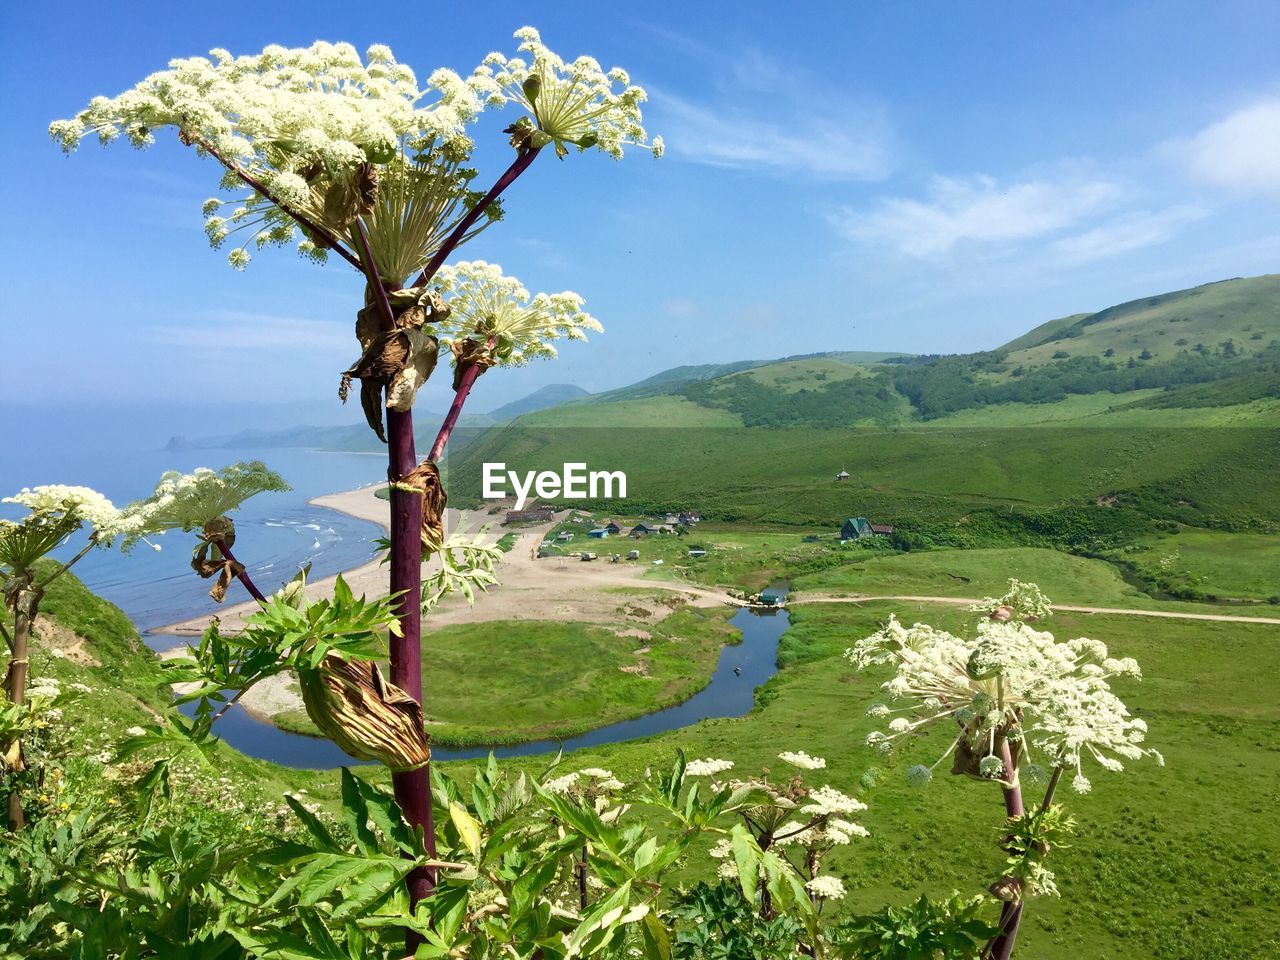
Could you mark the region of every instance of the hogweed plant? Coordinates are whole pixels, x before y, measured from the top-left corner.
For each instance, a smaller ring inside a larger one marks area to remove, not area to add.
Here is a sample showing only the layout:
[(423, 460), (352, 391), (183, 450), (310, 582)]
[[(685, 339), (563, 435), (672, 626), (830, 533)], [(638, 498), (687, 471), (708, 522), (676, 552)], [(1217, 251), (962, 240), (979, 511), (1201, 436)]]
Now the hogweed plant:
[[(987, 614), (971, 636), (962, 637), (922, 624), (905, 627), (892, 618), (882, 630), (856, 643), (845, 655), (860, 669), (876, 665), (892, 665), (895, 674), (882, 685), (889, 702), (870, 707), (869, 716), (887, 720), (886, 729), (870, 733), (867, 744), (886, 754), (938, 726), (952, 734), (947, 748), (930, 764), (916, 764), (907, 771), (908, 780), (923, 787), (949, 757), (952, 773), (1001, 788), (1007, 820), (1002, 845), (1007, 854), (1006, 873), (992, 884), (991, 893), (1003, 902), (999, 934), (990, 941), (983, 956), (1005, 960), (1011, 956), (1026, 898), (1058, 893), (1046, 857), (1073, 833), (1074, 822), (1055, 801), (1062, 776), (1070, 773), (1072, 789), (1083, 795), (1092, 789), (1084, 765), (1095, 762), (1106, 771), (1122, 772), (1125, 762), (1151, 757), (1163, 766), (1163, 756), (1145, 745), (1147, 727), (1110, 689), (1114, 678), (1141, 678), (1138, 664), (1130, 658), (1112, 658), (1103, 642), (1083, 638), (1061, 641), (1029, 624), (1051, 616), (1051, 605), (1035, 585), (1011, 579), (1009, 593), (974, 607)], [(1023, 781), (1047, 782), (1041, 803), (1029, 813), (1024, 805)]]
[[(25, 489), (2, 502), (20, 505), (30, 512), (20, 520), (0, 520), (0, 595), (5, 616), (0, 622), (0, 632), (9, 654), (4, 686), (7, 702), (0, 711), (0, 774), (7, 799), (7, 817), (10, 830), (21, 830), (25, 823), (23, 792), (29, 766), (22, 737), (48, 727), (49, 712), (60, 709), (59, 698), (37, 695), (35, 686), (28, 690), (32, 634), (46, 589), (95, 548), (110, 548), (118, 539), (140, 537), (140, 519), (129, 511), (121, 511), (99, 492), (83, 486), (48, 485)], [(44, 563), (51, 553), (82, 531), (88, 531), (83, 546), (66, 561)], [(35, 678), (47, 688), (48, 678)]]
[[(502, 219), (501, 196), (549, 146), (562, 160), (572, 151), (598, 150), (619, 159), (628, 145), (662, 153), (661, 139), (650, 140), (641, 121), (645, 94), (619, 67), (606, 72), (589, 56), (566, 61), (544, 45), (536, 29), (520, 29), (516, 57), (492, 54), (466, 78), (445, 68), (431, 72), (424, 83), (384, 45), (371, 46), (363, 58), (351, 44), (318, 42), (307, 48), (268, 47), (259, 54), (238, 57), (220, 48), (207, 57), (179, 58), (117, 97), (97, 97), (74, 118), (53, 122), (49, 133), (69, 153), (88, 136), (107, 144), (122, 137), (138, 148), (148, 147), (163, 130), (222, 167), (221, 186), (235, 196), (204, 203), (205, 230), (214, 248), (229, 247), (228, 261), (244, 270), (256, 249), (295, 244), (302, 255), (321, 264), (335, 256), (358, 273), (364, 291), (355, 306), (358, 358), (341, 377), (342, 398), (359, 379), (362, 407), (371, 429), (387, 443), (391, 492), (390, 591), (395, 623), (389, 635), (390, 679), (336, 677), (347, 657), (333, 649), (313, 666), (326, 690), (346, 683), (379, 683), (385, 701), (421, 707), (423, 698), (420, 635), (423, 560), (444, 547), (443, 514), (446, 496), (436, 467), (476, 378), (489, 368), (554, 355), (551, 341), (601, 329), (575, 293), (530, 295), (520, 283), (484, 262), (445, 264), (459, 246)], [(483, 110), (509, 104), (520, 113), (504, 130), (515, 158), (487, 190), (473, 189), (471, 126)], [(453, 366), (454, 399), (425, 460), (415, 451), (412, 407), (417, 392), (436, 370), (443, 345)], [(408, 823), (423, 836), (428, 853), (435, 843), (429, 764), (423, 761), (393, 774), (394, 792)], [(209, 548), (198, 561), (221, 595), (234, 577), (268, 610), (271, 605), (230, 551), (230, 532), (216, 525), (200, 528)], [(414, 868), (407, 878), (412, 903), (428, 895), (436, 882), (432, 868)], [(346, 718), (344, 747), (375, 734)], [(356, 756), (375, 754), (387, 744), (357, 746)], [(460, 580), (484, 586), (484, 576)], [(472, 559), (459, 547), (450, 556)]]

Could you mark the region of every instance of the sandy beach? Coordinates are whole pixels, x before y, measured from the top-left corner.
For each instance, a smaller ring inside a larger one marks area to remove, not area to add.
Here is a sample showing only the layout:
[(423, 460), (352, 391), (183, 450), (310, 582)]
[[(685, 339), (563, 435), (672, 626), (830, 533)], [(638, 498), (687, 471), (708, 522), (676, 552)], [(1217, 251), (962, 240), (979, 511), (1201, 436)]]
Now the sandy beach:
[[(548, 531), (566, 516), (559, 513), (552, 522), (520, 528), (515, 544), (497, 565), (498, 585), (478, 596), (473, 607), (460, 597), (447, 598), (423, 620), (423, 632), (454, 624), (500, 620), (536, 620), (593, 622), (633, 634), (644, 624), (622, 609), (634, 598), (618, 594), (618, 588), (641, 590), (666, 599), (654, 615), (655, 621), (670, 613), (672, 599), (700, 606), (718, 606), (732, 601), (724, 592), (693, 586), (644, 579), (648, 567), (635, 564), (583, 563), (573, 558), (537, 558), (537, 549)], [(296, 682), (289, 674), (266, 679), (246, 693), (240, 702), (251, 714), (266, 720), (278, 713), (303, 708)], [(313, 498), (308, 502), (389, 528), (390, 504), (375, 495), (377, 484), (355, 490)], [(387, 567), (374, 560), (341, 573), (355, 594), (379, 595), (387, 592)], [(492, 524), (488, 539), (496, 540), (505, 532), (498, 525), (501, 514), (446, 510), (446, 528), (473, 534)], [(224, 607), (217, 615), (225, 631), (239, 630), (258, 605), (249, 601)], [(152, 632), (197, 637), (207, 628), (210, 617), (204, 616), (157, 628)], [(336, 575), (307, 584), (307, 596), (317, 599), (332, 595)], [(277, 589), (275, 582), (258, 584), (265, 594)], [(424, 576), (432, 572), (434, 561), (424, 565)], [(161, 656), (182, 656), (182, 647)]]

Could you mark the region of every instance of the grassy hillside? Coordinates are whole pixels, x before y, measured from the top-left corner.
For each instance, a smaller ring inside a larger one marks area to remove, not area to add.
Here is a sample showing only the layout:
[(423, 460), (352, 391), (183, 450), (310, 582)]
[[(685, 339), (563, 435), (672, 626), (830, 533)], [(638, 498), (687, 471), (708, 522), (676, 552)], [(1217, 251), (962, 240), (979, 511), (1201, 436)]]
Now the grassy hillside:
[[(545, 411), (529, 424), (621, 427), (653, 425), (653, 407), (632, 401), (675, 397), (697, 407), (728, 416), (745, 427), (812, 427), (889, 426), (947, 421), (948, 426), (999, 426), (1080, 420), (1088, 425), (1231, 424), (1280, 425), (1280, 275), (1219, 282), (1048, 321), (994, 351), (964, 355), (924, 357), (885, 353), (830, 352), (767, 361), (676, 367), (633, 385)], [(727, 425), (726, 419), (703, 420), (685, 407), (671, 425)], [(1177, 414), (1173, 421), (1145, 411), (1202, 410), (1219, 408), (1214, 414)]]
[[(1152, 531), (1155, 521), (1263, 532), (1280, 530), (1280, 504), (1274, 494), (1274, 477), (1280, 474), (1280, 429), (1084, 428), (1064, 425), (1057, 428), (953, 429), (704, 429), (656, 428), (645, 430), (510, 427), (488, 434), (455, 460), (451, 495), (459, 501), (478, 497), (482, 462), (502, 460), (521, 470), (556, 469), (567, 460), (584, 461), (594, 469), (624, 470), (628, 478), (627, 512), (695, 507), (712, 519), (835, 529), (844, 517), (862, 515), (897, 525), (906, 545), (988, 546), (1007, 543), (1101, 547)], [(842, 467), (852, 474), (850, 481), (833, 480)], [(621, 509), (617, 503), (599, 503), (598, 509)]]
[(1102, 356), (1111, 349), (1117, 357), (1139, 356), (1146, 349), (1155, 359), (1168, 360), (1184, 349), (1195, 350), (1197, 343), (1212, 349), (1229, 340), (1239, 352), (1255, 352), (1280, 335), (1280, 274), (1229, 280), (1120, 304), (1098, 312), (1065, 321), (1054, 321), (1001, 348), (1012, 362), (1030, 364), (1047, 363), (1058, 351), (1074, 356)]

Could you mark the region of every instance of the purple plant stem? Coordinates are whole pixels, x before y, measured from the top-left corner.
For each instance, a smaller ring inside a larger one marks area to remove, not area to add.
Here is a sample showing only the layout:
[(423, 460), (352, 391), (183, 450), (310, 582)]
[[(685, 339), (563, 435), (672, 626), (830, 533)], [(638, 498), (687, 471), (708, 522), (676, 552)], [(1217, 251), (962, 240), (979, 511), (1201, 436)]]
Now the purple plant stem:
[(429, 282), (463, 238), (474, 223), (495, 200), (529, 167), (540, 152), (540, 147), (519, 155), (488, 192), (458, 224), (433, 256), (416, 280), (408, 286), (417, 287)]
[[(390, 637), (391, 682), (422, 704), (423, 700), (420, 633), (422, 495), (396, 485), (417, 466), (412, 411), (387, 410), (387, 422), (391, 520), (390, 586), (401, 635)], [(417, 769), (392, 773), (393, 792), (404, 818), (411, 828), (422, 832), (425, 852), (434, 860), (436, 851), (429, 763)], [(384, 330), (395, 330), (395, 316), (377, 267), (364, 221), (357, 217), (356, 230), (367, 284), (379, 308)], [(412, 907), (431, 894), (435, 885), (435, 874), (432, 868), (418, 867), (411, 871), (405, 880)], [(412, 955), (423, 940), (412, 930), (406, 932), (406, 952)]]
[[(985, 948), (983, 956), (992, 960), (1009, 960), (1013, 952), (1023, 910), (1023, 900), (1006, 901), (1002, 908), (999, 924), (1001, 931)], [(1025, 811), (1021, 789), (1017, 781), (1013, 780), (1011, 786), (1002, 787), (1007, 818), (1023, 817)], [(1004, 765), (1006, 779), (1017, 775), (1007, 738), (1001, 742), (999, 755)]]
[[(401, 634), (390, 639), (391, 682), (423, 704), (423, 689), (420, 636), (422, 503), (420, 494), (396, 488), (396, 483), (417, 466), (412, 411), (387, 410), (387, 426), (391, 516), (390, 583)], [(407, 824), (422, 832), (426, 854), (434, 859), (436, 849), (428, 763), (416, 770), (392, 773), (393, 791)], [(410, 286), (421, 286), (430, 280), (488, 206), (534, 161), (537, 149), (519, 156), (476, 206), (459, 223), (431, 259), (421, 275)], [(395, 321), (362, 220), (356, 223), (362, 255), (360, 264), (381, 312), (384, 329), (394, 329)], [(479, 370), (475, 365), (465, 371), (445, 423), (432, 449), (431, 460), (438, 459)], [(405, 878), (412, 906), (431, 894), (435, 885), (434, 870), (419, 866)], [(406, 950), (412, 955), (422, 939), (410, 930), (406, 937)]]
[(216, 539), (214, 543), (225, 558), (235, 565), (240, 566), (240, 572), (236, 576), (254, 599), (263, 604), (267, 602), (265, 597), (252, 581), (243, 565), (238, 562), (223, 539)]
[[(479, 364), (471, 364), (463, 373), (449, 410), (439, 430), (428, 457), (433, 462), (437, 463), (460, 416), (463, 407), (473, 385), (483, 369)], [(492, 347), (492, 339), (488, 345)]]
[[(423, 703), (423, 690), (420, 635), (422, 502), (420, 494), (397, 488), (396, 483), (417, 466), (412, 411), (387, 410), (391, 518), (390, 585), (401, 634), (390, 638), (391, 681), (419, 702)], [(415, 770), (393, 773), (393, 791), (407, 823), (422, 831), (428, 857), (435, 857), (435, 839), (428, 764)], [(406, 882), (412, 905), (430, 895), (435, 885), (434, 870), (419, 867), (410, 873)], [(411, 933), (408, 948), (411, 953), (419, 941)]]

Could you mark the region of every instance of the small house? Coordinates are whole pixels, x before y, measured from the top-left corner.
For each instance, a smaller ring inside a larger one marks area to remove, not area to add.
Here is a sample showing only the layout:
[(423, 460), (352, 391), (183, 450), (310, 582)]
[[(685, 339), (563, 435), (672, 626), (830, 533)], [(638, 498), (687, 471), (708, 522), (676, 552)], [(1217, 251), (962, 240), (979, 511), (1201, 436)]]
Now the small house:
[(700, 548), (693, 548), (688, 550), (688, 557), (696, 559), (705, 557), (707, 554), (707, 550)]
[(678, 522), (683, 525), (687, 526), (691, 526), (701, 521), (702, 517), (701, 514), (691, 511), (683, 511), (678, 516)]
[(843, 469), (836, 475), (835, 480), (838, 481), (842, 481), (850, 479), (850, 474), (845, 470)]
[(847, 518), (840, 531), (840, 541), (859, 540), (874, 536), (870, 522), (864, 517)]
[(892, 534), (894, 530), (893, 524), (871, 524), (871, 529), (873, 534), (879, 536), (887, 536)]
[(759, 593), (759, 602), (764, 605), (769, 606), (779, 606), (783, 605), (789, 592), (783, 588), (779, 588), (769, 587)]
[(593, 529), (588, 532), (588, 537), (596, 539), (606, 539), (609, 535), (609, 529), (601, 527)]
[(568, 542), (573, 540), (575, 535), (573, 532), (567, 531), (562, 531), (557, 535), (556, 540), (559, 542)]
[(636, 524), (630, 531), (629, 536), (634, 538), (638, 538), (654, 534), (668, 534), (673, 532), (673, 527), (665, 523), (661, 524), (640, 522)]
[(612, 519), (602, 527), (610, 533), (610, 535), (619, 535), (622, 531), (622, 526), (617, 520)]

